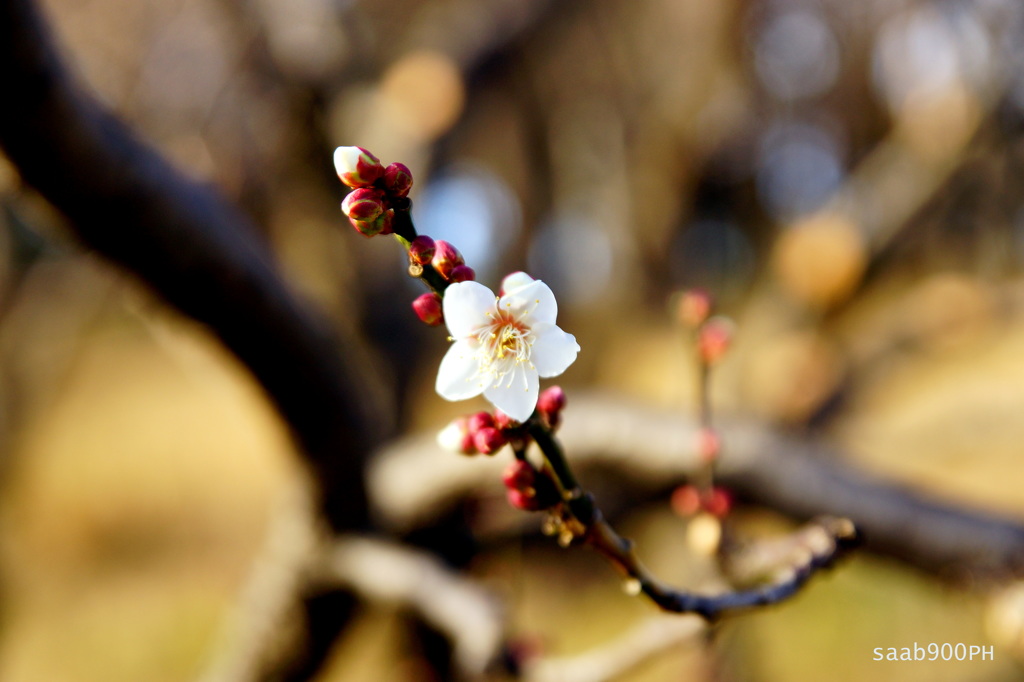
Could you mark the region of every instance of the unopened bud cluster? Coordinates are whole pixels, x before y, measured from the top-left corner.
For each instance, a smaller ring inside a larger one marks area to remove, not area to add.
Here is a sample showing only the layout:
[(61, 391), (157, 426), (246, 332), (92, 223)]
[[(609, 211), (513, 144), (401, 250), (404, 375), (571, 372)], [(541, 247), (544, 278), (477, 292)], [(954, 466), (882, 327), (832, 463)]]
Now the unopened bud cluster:
[[(475, 280), (475, 271), (466, 265), (462, 254), (451, 243), (441, 240), (434, 240), (426, 235), (419, 235), (409, 243), (408, 252), (410, 265), (414, 272), (420, 272), (421, 268), (431, 266), (445, 280), (451, 283)], [(443, 323), (441, 298), (437, 293), (422, 294), (413, 303), (413, 308), (420, 320), (429, 325), (436, 326)]]
[[(513, 419), (499, 409), (495, 409), (493, 413), (483, 411), (453, 420), (438, 434), (438, 443), (446, 450), (466, 455), (493, 455), (505, 445), (511, 443), (515, 449), (522, 450), (527, 446), (530, 440), (526, 425)], [(561, 388), (554, 386), (541, 393), (537, 408), (542, 419), (550, 423), (559, 421), (561, 409), (565, 406), (565, 396)]]
[(731, 493), (727, 490), (718, 486), (705, 490), (689, 484), (678, 487), (672, 494), (670, 503), (673, 510), (680, 516), (686, 518), (695, 516), (702, 512), (710, 514), (715, 517), (722, 518), (728, 515), (733, 505), (733, 499)]
[[(524, 449), (530, 440), (526, 425), (513, 419), (499, 409), (495, 409), (493, 413), (483, 411), (453, 420), (438, 435), (437, 439), (440, 446), (446, 450), (466, 455), (486, 454), (492, 455), (505, 445), (510, 443), (518, 450)], [(561, 413), (567, 403), (564, 391), (558, 386), (552, 386), (540, 393), (536, 409), (539, 416), (552, 430), (561, 422)]]
[(334, 163), (337, 174), (341, 182), (352, 189), (342, 203), (341, 208), (354, 228), (368, 238), (378, 234), (391, 234), (397, 204), (408, 209), (407, 196), (412, 186), (412, 173), (403, 163), (393, 163), (385, 167), (375, 155), (360, 147), (337, 147), (334, 153)]
[[(376, 156), (362, 147), (337, 147), (334, 153), (334, 163), (340, 182), (353, 189), (342, 202), (342, 210), (357, 231), (367, 237), (392, 233), (396, 210), (409, 210), (410, 204), (407, 197), (413, 183), (412, 172), (402, 163), (393, 163), (385, 167)], [(408, 253), (411, 269), (418, 276), (424, 267), (432, 267), (447, 282), (452, 283), (475, 280), (475, 271), (466, 264), (463, 255), (449, 242), (433, 239), (426, 235), (418, 235), (408, 243)], [(444, 322), (440, 297), (437, 293), (420, 295), (412, 304), (414, 312), (426, 325), (437, 326)]]
[(515, 431), (519, 428), (519, 424), (508, 419), (508, 417), (499, 411), (494, 414), (484, 411), (472, 415), (455, 419), (438, 434), (438, 442), (444, 449), (466, 455), (474, 455), (478, 454), (493, 455), (513, 438), (518, 437)]
[[(440, 446), (446, 450), (469, 456), (480, 454), (493, 455), (508, 443), (519, 453), (524, 452), (531, 439), (526, 424), (514, 420), (498, 408), (493, 413), (482, 411), (453, 420), (438, 435), (437, 440)], [(537, 470), (523, 459), (518, 459), (506, 470), (503, 480), (508, 489), (507, 496), (511, 505), (524, 510), (537, 510), (550, 508), (559, 502), (557, 487), (547, 474)], [(540, 393), (537, 406), (537, 416), (553, 430), (560, 422), (562, 411), (566, 404), (565, 392), (559, 387), (553, 386)]]

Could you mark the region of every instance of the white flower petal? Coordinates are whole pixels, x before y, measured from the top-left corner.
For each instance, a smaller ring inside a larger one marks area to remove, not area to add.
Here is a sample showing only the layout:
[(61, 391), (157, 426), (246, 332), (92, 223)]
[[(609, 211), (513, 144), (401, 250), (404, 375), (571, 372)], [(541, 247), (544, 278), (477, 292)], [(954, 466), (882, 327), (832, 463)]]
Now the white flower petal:
[(538, 323), (531, 328), (535, 338), (531, 350), (530, 360), (537, 370), (540, 376), (546, 378), (557, 376), (564, 372), (575, 360), (580, 348), (573, 335), (566, 333), (554, 324)]
[(359, 147), (351, 146), (340, 146), (335, 149), (333, 159), (336, 171), (339, 176), (346, 173), (351, 173), (356, 170), (358, 161), (362, 151)]
[(502, 295), (508, 294), (515, 290), (532, 283), (536, 280), (525, 272), (518, 271), (508, 275), (502, 280), (500, 288)]
[(476, 331), (490, 321), (489, 313), (493, 314), (495, 307), (495, 297), (491, 290), (475, 281), (465, 281), (452, 284), (445, 290), (443, 300), (443, 314), (448, 329), (452, 337), (459, 339), (474, 335)]
[(507, 376), (497, 383), (488, 386), (484, 392), (485, 398), (512, 418), (522, 422), (527, 420), (535, 409), (539, 392), (539, 379), (536, 371), (529, 368), (524, 365), (518, 365), (511, 376)]
[(484, 391), (486, 378), (479, 376), (479, 363), (475, 353), (476, 349), (471, 341), (466, 340), (456, 342), (451, 346), (442, 360), (438, 373), (435, 386), (437, 393), (447, 400), (454, 401), (462, 400), (474, 397)]
[(537, 323), (549, 323), (554, 324), (557, 314), (557, 303), (553, 294), (549, 287), (539, 280), (533, 282), (517, 288), (508, 293), (500, 299), (498, 306), (500, 310), (509, 312), (517, 318), (529, 325)]

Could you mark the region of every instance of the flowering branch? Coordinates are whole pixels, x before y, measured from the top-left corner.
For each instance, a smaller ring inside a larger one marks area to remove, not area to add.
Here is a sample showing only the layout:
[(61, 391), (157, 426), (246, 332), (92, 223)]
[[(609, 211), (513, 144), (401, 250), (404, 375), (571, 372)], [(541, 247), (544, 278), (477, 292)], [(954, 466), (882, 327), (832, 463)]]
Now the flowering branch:
[[(728, 612), (778, 602), (794, 594), (815, 571), (830, 564), (857, 540), (856, 529), (848, 519), (821, 519), (801, 533), (816, 540), (807, 544), (799, 562), (786, 566), (773, 582), (764, 587), (707, 596), (667, 587), (646, 570), (636, 556), (632, 542), (618, 535), (604, 519), (592, 495), (581, 488), (554, 434), (566, 398), (558, 386), (539, 394), (538, 377), (558, 376), (574, 361), (580, 348), (573, 337), (555, 326), (557, 306), (549, 287), (520, 272), (506, 277), (497, 300), (488, 288), (474, 282), (475, 274), (452, 245), (416, 234), (409, 212), (411, 205), (407, 196), (413, 180), (410, 171), (400, 163), (385, 167), (368, 151), (358, 147), (339, 147), (333, 156), (339, 179), (353, 189), (341, 206), (354, 228), (365, 236), (393, 233), (408, 251), (411, 275), (420, 278), (433, 290), (414, 301), (413, 308), (422, 321), (435, 326), (445, 322), (454, 342), (441, 363), (436, 386), (438, 393), (452, 401), (483, 395), (498, 408), (493, 416), (485, 411), (454, 423), (440, 435), (455, 450), (464, 454), (492, 454), (511, 441), (516, 459), (503, 475), (510, 504), (523, 510), (547, 511), (546, 533), (557, 535), (560, 545), (587, 544), (607, 559), (627, 578), (627, 592), (643, 594), (665, 611), (697, 614), (710, 621)], [(700, 393), (702, 432), (711, 433), (707, 387), (708, 368), (723, 351), (728, 337), (714, 334), (716, 326), (703, 320), (699, 329), (702, 359)], [(526, 445), (532, 440), (543, 455), (543, 464), (537, 468), (527, 457)], [(706, 459), (705, 488), (712, 487), (711, 467), (717, 448)]]
[[(814, 440), (798, 439), (747, 419), (731, 418), (722, 424), (730, 436), (729, 447), (718, 464), (718, 477), (748, 503), (765, 506), (797, 519), (811, 519), (817, 514), (849, 516), (863, 535), (865, 550), (898, 559), (922, 571), (948, 578), (967, 575), (989, 579), (1024, 575), (1024, 525), (1017, 519), (988, 512), (930, 494), (925, 494), (861, 471), (843, 453)], [(599, 395), (576, 394), (572, 416), (559, 431), (559, 439), (572, 453), (575, 470), (598, 469), (613, 471), (626, 498), (645, 496), (693, 476), (702, 464), (695, 448), (697, 425), (674, 412)], [(368, 486), (376, 513), (389, 527), (405, 532), (426, 525), (453, 502), (483, 489), (500, 473), (501, 465), (490, 459), (470, 468), (438, 447), (433, 433), (421, 433), (398, 440), (377, 453), (368, 471)]]

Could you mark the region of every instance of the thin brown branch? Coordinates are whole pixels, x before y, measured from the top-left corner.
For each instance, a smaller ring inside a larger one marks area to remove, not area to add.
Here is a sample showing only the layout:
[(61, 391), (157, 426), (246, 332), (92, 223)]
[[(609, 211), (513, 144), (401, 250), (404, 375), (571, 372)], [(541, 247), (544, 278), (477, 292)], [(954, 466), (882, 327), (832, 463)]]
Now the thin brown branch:
[(583, 541), (596, 550), (616, 566), (628, 579), (635, 582), (635, 588), (664, 610), (676, 613), (695, 613), (708, 620), (713, 620), (732, 612), (780, 602), (796, 594), (818, 570), (828, 567), (857, 541), (856, 531), (852, 523), (847, 519), (829, 517), (816, 520), (800, 531), (801, 536), (813, 536), (816, 540), (805, 544), (805, 555), (799, 563), (778, 568), (776, 579), (765, 586), (713, 595), (705, 595), (668, 586), (651, 574), (639, 560), (631, 542), (619, 536), (609, 524), (599, 519), (589, 527)]
[[(778, 579), (763, 587), (706, 595), (672, 587), (660, 581), (640, 562), (632, 541), (620, 536), (604, 518), (592, 495), (583, 490), (573, 474), (561, 445), (545, 424), (532, 419), (528, 424), (529, 431), (544, 457), (550, 472), (562, 493), (562, 499), (548, 510), (553, 516), (560, 543), (566, 545), (578, 539), (593, 548), (613, 564), (627, 579), (627, 591), (645, 596), (665, 611), (677, 613), (695, 613), (710, 621), (731, 612), (780, 602), (795, 595), (818, 570), (829, 566), (858, 541), (857, 530), (852, 522), (844, 518), (820, 518), (798, 536), (814, 540), (805, 543), (805, 556), (796, 564), (787, 567)], [(706, 462), (699, 469), (706, 474)]]

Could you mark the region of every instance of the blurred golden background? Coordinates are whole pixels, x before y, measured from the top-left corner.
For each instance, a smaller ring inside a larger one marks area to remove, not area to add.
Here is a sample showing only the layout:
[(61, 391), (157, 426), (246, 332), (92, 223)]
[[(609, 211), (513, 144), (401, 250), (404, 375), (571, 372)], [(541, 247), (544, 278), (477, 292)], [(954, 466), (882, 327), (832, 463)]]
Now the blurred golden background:
[[(347, 227), (337, 207), (343, 193), (329, 162), (334, 146), (353, 143), (414, 170), (414, 217), (419, 232), (456, 243), (482, 282), (494, 288), (506, 272), (523, 269), (549, 283), (560, 300), (560, 322), (583, 346), (579, 361), (560, 381), (572, 394), (593, 389), (693, 414), (691, 355), (670, 312), (673, 292), (704, 286), (739, 324), (736, 345), (713, 379), (715, 409), (839, 446), (864, 470), (959, 503), (1020, 520), (1024, 514), (1024, 278), (1024, 6), (1012, 0), (845, 2), (838, 0), (564, 0), (48, 0), (42, 3), (74, 67), (97, 95), (187, 173), (214, 184), (256, 220), (296, 289), (363, 344), (355, 358), (376, 375), (365, 393), (402, 434), (434, 429), (477, 406), (445, 404), (432, 390), (445, 334), (420, 326), (407, 305), (420, 290), (405, 274), (399, 248), (388, 239), (365, 240)], [(139, 284), (78, 245), (60, 219), (0, 160), (0, 453), (0, 679), (13, 682), (196, 680), (216, 653), (278, 500), (300, 468), (286, 430), (245, 370), (202, 328), (171, 313)], [(815, 582), (793, 602), (730, 621), (717, 632), (715, 663), (699, 645), (662, 653), (622, 679), (652, 681), (715, 674), (726, 680), (1014, 680), (1022, 676), (1024, 606), (1008, 607), (991, 582), (939, 579), (885, 558), (862, 552)], [(508, 599), (514, 631), (558, 656), (593, 648), (654, 609), (622, 594), (613, 572), (593, 555), (528, 541), (501, 544), (475, 558), (470, 571)], [(369, 605), (336, 649), (323, 680), (419, 680), (427, 675), (396, 608)], [(683, 520), (673, 517), (663, 494), (622, 517), (652, 567), (677, 583), (689, 578)], [(995, 645), (994, 662), (877, 664), (871, 650), (916, 642)], [(751, 526), (786, 527), (766, 509), (741, 509)]]

